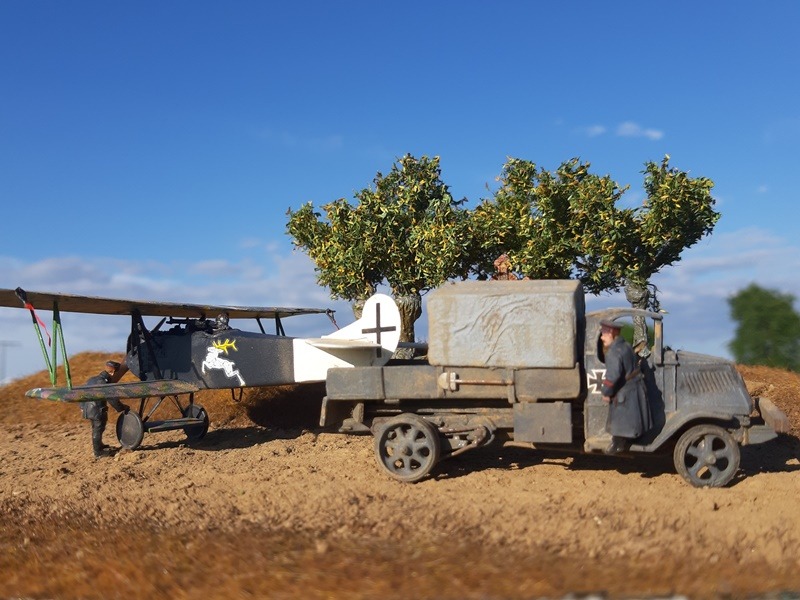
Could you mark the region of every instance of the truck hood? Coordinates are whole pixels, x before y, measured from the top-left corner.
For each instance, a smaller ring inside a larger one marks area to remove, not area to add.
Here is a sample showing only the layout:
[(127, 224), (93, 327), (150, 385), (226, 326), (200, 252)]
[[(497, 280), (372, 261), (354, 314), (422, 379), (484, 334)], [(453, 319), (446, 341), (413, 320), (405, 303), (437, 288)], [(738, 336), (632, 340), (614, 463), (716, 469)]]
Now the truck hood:
[(681, 363), (702, 364), (719, 364), (734, 365), (735, 363), (728, 359), (715, 356), (681, 350), (677, 350), (676, 353), (678, 359)]
[(713, 407), (729, 411), (733, 414), (748, 415), (753, 407), (753, 402), (749, 395), (743, 379), (737, 370), (734, 361), (718, 357), (690, 352), (680, 351), (676, 353), (676, 387), (679, 395), (688, 406), (709, 408)]

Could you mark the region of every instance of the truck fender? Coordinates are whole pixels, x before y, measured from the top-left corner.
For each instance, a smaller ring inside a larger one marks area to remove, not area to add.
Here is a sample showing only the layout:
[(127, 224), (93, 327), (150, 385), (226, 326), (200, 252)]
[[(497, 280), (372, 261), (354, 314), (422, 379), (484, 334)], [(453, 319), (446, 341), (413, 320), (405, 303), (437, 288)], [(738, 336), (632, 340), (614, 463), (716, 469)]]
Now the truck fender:
[(651, 452), (660, 448), (669, 441), (677, 437), (690, 427), (704, 423), (716, 424), (732, 431), (734, 438), (741, 443), (745, 428), (737, 416), (726, 412), (700, 411), (685, 412), (669, 414), (663, 428), (651, 442), (643, 446), (644, 451)]

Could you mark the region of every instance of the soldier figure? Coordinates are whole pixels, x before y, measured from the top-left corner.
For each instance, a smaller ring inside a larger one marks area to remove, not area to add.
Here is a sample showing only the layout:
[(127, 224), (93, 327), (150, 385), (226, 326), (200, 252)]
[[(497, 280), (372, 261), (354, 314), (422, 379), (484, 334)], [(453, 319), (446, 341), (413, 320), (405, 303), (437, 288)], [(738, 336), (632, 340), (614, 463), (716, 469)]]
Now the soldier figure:
[(613, 438), (605, 453), (614, 454), (624, 451), (628, 440), (637, 438), (652, 427), (652, 418), (646, 396), (644, 383), (637, 359), (630, 345), (620, 334), (621, 326), (615, 322), (603, 320), (601, 324), (601, 340), (603, 344), (606, 370), (602, 386), (602, 399), (609, 407), (606, 429)]
[(524, 280), (529, 280), (527, 276), (520, 278), (513, 270), (512, 264), (508, 255), (504, 253), (497, 258), (493, 263), (495, 270), (494, 274), (491, 277), (492, 280), (499, 280), (504, 281), (509, 280), (513, 281)]
[(512, 271), (512, 266), (509, 258), (507, 254), (501, 254), (494, 262), (495, 273), (492, 275), (492, 279), (497, 280), (516, 280), (517, 278)]
[[(107, 400), (98, 400), (81, 402), (82, 417), (92, 422), (92, 443), (94, 455), (97, 458), (108, 455), (110, 447), (102, 442), (102, 438), (107, 422), (107, 402), (111, 404), (117, 412), (128, 412), (130, 408), (114, 397)], [(116, 383), (127, 371), (127, 365), (122, 365), (118, 362), (110, 360), (105, 363), (105, 369), (100, 373), (86, 381), (86, 385), (98, 385)]]

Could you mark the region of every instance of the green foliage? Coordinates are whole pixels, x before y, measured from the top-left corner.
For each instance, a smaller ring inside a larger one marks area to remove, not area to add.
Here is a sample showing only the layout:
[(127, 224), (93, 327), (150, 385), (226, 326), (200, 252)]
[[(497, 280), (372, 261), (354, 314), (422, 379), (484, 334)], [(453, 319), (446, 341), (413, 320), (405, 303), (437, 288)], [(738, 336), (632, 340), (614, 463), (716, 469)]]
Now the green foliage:
[(714, 210), (715, 201), (711, 194), (714, 183), (708, 178), (691, 178), (684, 172), (669, 167), (669, 156), (666, 156), (660, 165), (650, 162), (646, 163), (644, 186), (647, 197), (644, 202), (644, 206), (636, 211), (635, 218), (636, 228), (630, 242), (630, 260), (620, 265), (623, 276), (628, 280), (644, 285), (651, 276), (662, 268), (678, 261), (683, 250), (692, 246), (705, 235), (710, 234), (721, 215)]
[(329, 287), (333, 296), (351, 300), (367, 298), (379, 283), (386, 281), (396, 296), (422, 293), (452, 278), (467, 276), (470, 236), (469, 222), (465, 211), (459, 207), (464, 201), (454, 201), (442, 180), (438, 157), (417, 159), (409, 154), (396, 161), (388, 175), (378, 173), (373, 181), (374, 187), (364, 188), (355, 195), (356, 205), (342, 198), (322, 206), (325, 218), (308, 203), (295, 212), (290, 210), (287, 230), (296, 246), (306, 251), (315, 263), (319, 284)]
[(610, 178), (589, 174), (589, 163), (581, 163), (576, 159), (563, 163), (554, 174), (538, 168), (533, 162), (512, 158), (505, 164), (498, 189), (491, 200), (484, 200), (473, 212), (475, 241), (473, 261), (479, 277), (488, 275), (492, 269), (492, 262), (499, 254), (507, 253), (516, 271), (530, 278), (567, 278), (577, 275), (591, 290), (601, 291), (609, 282), (605, 281), (604, 260), (593, 262), (593, 257), (599, 254), (604, 235), (597, 224), (611, 211), (622, 192)]
[(329, 288), (333, 296), (348, 299), (362, 299), (370, 296), (383, 278), (372, 263), (372, 253), (370, 249), (371, 236), (367, 234), (369, 224), (365, 223), (357, 207), (353, 207), (342, 198), (323, 206), (327, 221), (320, 221), (320, 213), (314, 211), (312, 203), (305, 204), (296, 212), (289, 211), (290, 218), (287, 228), (296, 246), (303, 248), (315, 263), (319, 284)]
[[(657, 308), (648, 288), (648, 279), (662, 268), (679, 260), (681, 252), (711, 232), (720, 215), (713, 210), (712, 182), (705, 178), (690, 178), (686, 173), (670, 167), (667, 155), (660, 164), (645, 163), (644, 188), (647, 196), (641, 208), (621, 208), (616, 205), (628, 188), (622, 188), (609, 177), (590, 173), (590, 165), (576, 158), (562, 163), (554, 173), (537, 167), (533, 162), (511, 157), (503, 167), (498, 191), (471, 211), (462, 208), (463, 201), (454, 201), (441, 177), (438, 157), (417, 159), (408, 154), (397, 161), (387, 175), (377, 173), (372, 186), (357, 192), (355, 205), (342, 198), (321, 206), (325, 217), (309, 203), (289, 215), (287, 229), (296, 246), (306, 251), (315, 263), (319, 283), (329, 288), (333, 297), (360, 301), (373, 293), (379, 283), (387, 282), (396, 298), (416, 296), (449, 280), (474, 274), (485, 279), (494, 272), (493, 262), (502, 254), (508, 254), (515, 274), (536, 279), (579, 278), (589, 293), (618, 290), (625, 285), (627, 299), (638, 308)], [(637, 340), (646, 338), (643, 323), (637, 321)], [(417, 319), (418, 311), (410, 309), (404, 321)], [(406, 322), (403, 335), (411, 335)]]
[(735, 336), (729, 347), (736, 361), (742, 364), (771, 366), (785, 368), (796, 371), (800, 370), (800, 315), (793, 309), (794, 296), (774, 290), (765, 289), (755, 284), (751, 284), (728, 299), (732, 318), (737, 324)]
[(642, 207), (635, 209), (618, 207), (617, 203), (626, 191), (609, 177), (589, 173), (590, 164), (575, 159), (562, 163), (554, 174), (539, 168), (532, 162), (512, 158), (508, 160), (499, 179), (501, 185), (491, 200), (484, 200), (473, 212), (475, 239), (473, 259), (477, 275), (486, 276), (491, 270), (491, 261), (503, 252), (508, 254), (516, 271), (531, 278), (579, 278), (590, 293), (616, 290), (629, 282), (644, 287), (651, 276), (663, 267), (679, 260), (681, 252), (712, 230), (720, 215), (713, 210), (714, 200), (709, 193), (714, 184), (707, 178), (692, 179), (685, 173), (669, 167), (669, 157), (665, 157), (661, 164), (646, 163), (644, 186), (647, 196)]

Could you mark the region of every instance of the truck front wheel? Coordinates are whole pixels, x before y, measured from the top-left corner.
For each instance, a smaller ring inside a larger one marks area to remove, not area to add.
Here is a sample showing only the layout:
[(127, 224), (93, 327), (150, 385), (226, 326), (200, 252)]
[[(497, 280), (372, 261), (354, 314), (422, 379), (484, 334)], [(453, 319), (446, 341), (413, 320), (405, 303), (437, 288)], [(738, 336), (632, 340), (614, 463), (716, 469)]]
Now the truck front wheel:
[(677, 472), (694, 487), (722, 487), (729, 483), (738, 470), (740, 459), (739, 445), (725, 429), (716, 425), (704, 424), (692, 427), (680, 437), (674, 449), (673, 458)]
[(387, 420), (378, 430), (375, 437), (375, 450), (379, 465), (392, 477), (402, 482), (417, 482), (428, 474), (440, 458), (441, 444), (438, 430), (429, 422), (415, 414), (405, 413)]

